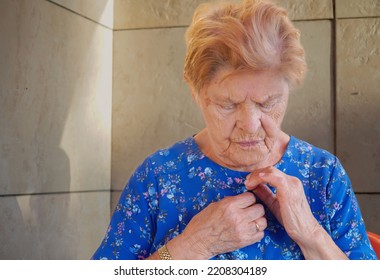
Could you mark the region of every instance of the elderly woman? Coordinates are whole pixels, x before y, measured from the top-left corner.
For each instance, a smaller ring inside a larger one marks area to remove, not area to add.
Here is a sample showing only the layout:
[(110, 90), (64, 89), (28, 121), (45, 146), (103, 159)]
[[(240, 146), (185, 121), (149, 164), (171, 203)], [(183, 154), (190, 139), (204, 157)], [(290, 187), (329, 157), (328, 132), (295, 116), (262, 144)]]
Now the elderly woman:
[(287, 17), (283, 9), (265, 1), (248, 0), (238, 4), (226, 4), (202, 5), (196, 11), (187, 33), (187, 52), (185, 66), (185, 78), (203, 115), (206, 127), (196, 135), (151, 155), (137, 168), (121, 195), (104, 240), (94, 255), (92, 259), (348, 259), (376, 259), (375, 254), (368, 239), (360, 210), (348, 177), (338, 159), (329, 153), (287, 134), (280, 129), (286, 110), (290, 90), (302, 81), (306, 67), (298, 32)]

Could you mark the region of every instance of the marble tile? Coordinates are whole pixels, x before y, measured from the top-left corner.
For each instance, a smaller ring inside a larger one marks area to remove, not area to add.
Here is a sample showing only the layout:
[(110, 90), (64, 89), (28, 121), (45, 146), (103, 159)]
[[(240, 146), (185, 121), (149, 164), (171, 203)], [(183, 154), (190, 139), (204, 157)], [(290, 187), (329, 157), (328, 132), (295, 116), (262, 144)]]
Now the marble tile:
[(379, 92), (380, 84), (380, 18), (369, 18), (365, 19), (355, 19), (337, 20), (337, 47), (336, 51), (337, 59), (337, 152), (351, 178), (355, 191), (366, 192), (380, 192), (380, 170), (380, 96)]
[(198, 109), (193, 101), (189, 90), (183, 79), (183, 68), (185, 52), (184, 34), (185, 28), (171, 28), (169, 29), (134, 30), (114, 32), (114, 64), (112, 138), (112, 189), (122, 189), (132, 172), (146, 156), (158, 149), (172, 144), (176, 141), (192, 135), (204, 126)]
[[(220, 0), (184, 0), (179, 1), (175, 0), (147, 0), (143, 1), (129, 0), (114, 0), (114, 28), (118, 30), (123, 29), (149, 28), (186, 26), (190, 24), (193, 13), (198, 5), (205, 2), (220, 2)], [(277, 0), (278, 3), (288, 9), (290, 18), (294, 20), (317, 19), (329, 19), (333, 17), (332, 0)], [(232, 2), (240, 2), (240, 0), (232, 0)]]
[(112, 29), (113, 28), (114, 8), (114, 0), (95, 0), (97, 1), (91, 0), (48, 0), (83, 16), (108, 27)]
[(108, 226), (110, 211), (109, 207), (110, 197), (110, 192), (83, 192), (85, 193), (32, 195), (0, 197), (0, 222), (1, 226), (0, 243), (0, 259), (21, 260), (25, 259), (60, 260), (70, 259), (74, 260), (89, 259), (100, 244)]
[[(208, 1), (202, 0), (187, 0), (183, 1), (169, 0), (148, 0), (144, 1), (126, 0), (114, 0), (114, 28), (118, 30), (125, 29), (148, 28), (187, 26), (191, 21), (192, 15), (196, 7), (200, 4)], [(212, 0), (208, 2), (215, 2), (219, 0)], [(237, 0), (232, 1), (238, 2)]]
[(380, 17), (380, 0), (359, 0), (361, 1), (355, 0), (335, 0), (335, 4), (336, 16), (338, 18), (343, 18), (366, 17), (375, 17), (373, 16)]
[(287, 113), (284, 120), (283, 129), (286, 132), (320, 147), (328, 150), (334, 153), (333, 113), (332, 94), (332, 89), (331, 78), (332, 74), (331, 69), (332, 65), (331, 56), (332, 52), (331, 47), (331, 22), (327, 21), (313, 21), (297, 22), (296, 25), (300, 30), (302, 43), (305, 49), (308, 67), (308, 71), (304, 82), (302, 86), (291, 93)]
[(112, 31), (50, 2), (37, 0), (19, 1), (5, 0), (0, 3), (2, 13), (0, 24), (0, 68), (1, 97), (0, 104), (0, 194), (40, 193), (45, 192), (65, 192), (71, 190), (92, 190), (109, 188), (110, 180), (111, 115), (112, 83)]
[(371, 231), (380, 235), (380, 194), (358, 194), (357, 197), (362, 214), (364, 220), (368, 231)]
[(312, 20), (329, 19), (333, 19), (333, 4), (332, 0), (274, 0), (280, 5), (287, 9), (289, 16), (292, 20)]

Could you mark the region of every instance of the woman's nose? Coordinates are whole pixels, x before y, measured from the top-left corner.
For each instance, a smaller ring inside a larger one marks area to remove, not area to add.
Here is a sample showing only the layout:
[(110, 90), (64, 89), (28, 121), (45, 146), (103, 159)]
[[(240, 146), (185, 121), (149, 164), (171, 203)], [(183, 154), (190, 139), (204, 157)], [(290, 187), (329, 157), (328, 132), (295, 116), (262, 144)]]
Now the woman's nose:
[(251, 107), (246, 107), (240, 108), (238, 113), (237, 120), (237, 126), (245, 132), (248, 133), (255, 133), (259, 129), (261, 125), (261, 120), (260, 122), (261, 116), (261, 111), (255, 106), (249, 106)]

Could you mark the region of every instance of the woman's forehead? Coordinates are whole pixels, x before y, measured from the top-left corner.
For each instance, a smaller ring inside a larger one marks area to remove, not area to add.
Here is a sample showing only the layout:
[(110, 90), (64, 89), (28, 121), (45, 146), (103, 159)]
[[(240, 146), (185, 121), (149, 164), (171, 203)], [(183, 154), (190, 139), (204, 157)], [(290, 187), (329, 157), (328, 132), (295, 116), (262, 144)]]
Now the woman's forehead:
[(233, 72), (225, 70), (221, 70), (216, 75), (205, 89), (206, 89), (204, 93), (210, 97), (225, 99), (245, 98), (249, 96), (254, 97), (273, 97), (282, 95), (288, 93), (288, 85), (285, 80), (280, 76), (268, 71), (256, 72), (250, 72), (246, 71), (242, 72)]

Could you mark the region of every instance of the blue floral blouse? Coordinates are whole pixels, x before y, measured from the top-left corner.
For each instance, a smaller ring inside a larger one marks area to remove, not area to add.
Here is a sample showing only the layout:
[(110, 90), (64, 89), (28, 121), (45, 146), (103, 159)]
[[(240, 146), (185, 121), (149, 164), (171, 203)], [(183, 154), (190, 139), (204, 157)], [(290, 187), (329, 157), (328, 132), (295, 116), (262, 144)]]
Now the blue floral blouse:
[[(194, 215), (211, 203), (228, 196), (236, 195), (246, 191), (244, 181), (248, 173), (231, 170), (221, 166), (212, 161), (201, 152), (194, 139), (190, 137), (166, 149), (160, 150), (148, 157), (137, 169), (124, 189), (114, 212), (105, 236), (100, 246), (94, 254), (92, 259), (143, 259), (147, 257), (168, 241), (181, 233)], [(349, 179), (338, 159), (326, 151), (313, 146), (292, 136), (283, 157), (275, 166), (289, 175), (297, 177), (302, 181), (307, 198), (315, 217), (345, 254), (351, 259), (377, 259), (367, 237), (364, 223)], [(265, 230), (265, 236), (261, 241), (235, 251), (218, 255), (213, 259), (305, 259), (299, 247), (289, 236), (270, 211), (265, 208), (268, 226)]]

